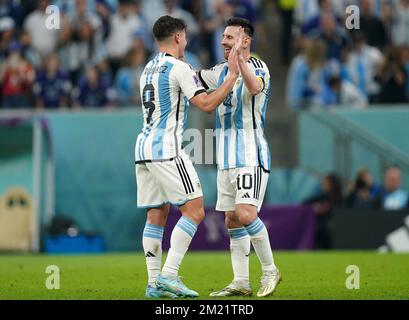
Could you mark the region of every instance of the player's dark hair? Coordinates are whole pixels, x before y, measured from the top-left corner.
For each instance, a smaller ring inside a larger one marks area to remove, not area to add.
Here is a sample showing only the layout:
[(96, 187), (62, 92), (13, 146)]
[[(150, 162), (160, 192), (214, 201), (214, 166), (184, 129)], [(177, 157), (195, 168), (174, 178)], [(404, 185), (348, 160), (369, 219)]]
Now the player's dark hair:
[(248, 36), (253, 37), (254, 33), (254, 27), (250, 22), (249, 20), (242, 18), (236, 17), (234, 17), (227, 20), (226, 27), (230, 26), (234, 26), (243, 27), (244, 31)]
[(186, 23), (181, 19), (174, 18), (168, 15), (167, 15), (160, 17), (155, 23), (153, 27), (153, 34), (156, 40), (160, 42), (167, 38), (171, 36), (175, 33), (186, 29)]

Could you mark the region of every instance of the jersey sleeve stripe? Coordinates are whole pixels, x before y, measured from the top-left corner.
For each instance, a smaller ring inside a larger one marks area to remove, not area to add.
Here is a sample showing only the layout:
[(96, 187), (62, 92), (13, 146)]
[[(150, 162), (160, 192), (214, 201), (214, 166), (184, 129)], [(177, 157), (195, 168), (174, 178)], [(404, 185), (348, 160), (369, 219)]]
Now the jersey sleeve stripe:
[(199, 90), (195, 92), (194, 96), (196, 96), (202, 93), (206, 92), (207, 91), (203, 89), (199, 89)]
[(203, 85), (206, 90), (209, 90), (209, 86), (208, 85), (204, 80), (201, 74), (201, 72), (200, 70), (198, 74), (200, 81), (201, 81)]

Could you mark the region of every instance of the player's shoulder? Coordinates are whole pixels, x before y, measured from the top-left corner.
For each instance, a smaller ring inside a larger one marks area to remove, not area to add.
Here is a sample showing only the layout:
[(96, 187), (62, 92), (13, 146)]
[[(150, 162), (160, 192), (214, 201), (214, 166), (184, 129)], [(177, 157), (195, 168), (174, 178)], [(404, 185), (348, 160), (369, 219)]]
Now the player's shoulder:
[(174, 57), (168, 57), (169, 60), (176, 68), (184, 70), (189, 69), (194, 71), (194, 69), (188, 62), (178, 59)]
[(255, 69), (262, 69), (268, 71), (268, 68), (266, 63), (262, 60), (252, 55), (248, 61), (248, 65), (249, 64)]
[(220, 63), (219, 63), (212, 67), (211, 70), (218, 71), (223, 70), (226, 66), (227, 68), (227, 62), (222, 62)]
[(226, 62), (223, 62), (219, 63), (215, 65), (214, 66), (207, 69), (204, 69), (205, 71), (218, 74), (226, 67), (227, 67), (227, 63)]

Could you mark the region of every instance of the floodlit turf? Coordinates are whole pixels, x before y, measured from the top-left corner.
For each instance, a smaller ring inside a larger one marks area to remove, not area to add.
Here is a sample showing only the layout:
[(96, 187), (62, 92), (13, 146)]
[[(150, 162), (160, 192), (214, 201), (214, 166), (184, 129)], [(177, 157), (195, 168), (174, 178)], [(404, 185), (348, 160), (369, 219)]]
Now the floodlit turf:
[[(33, 255), (0, 255), (0, 299), (144, 299), (146, 280), (145, 262), (143, 254), (111, 254), (96, 256), (55, 256)], [(307, 253), (291, 252), (277, 252), (274, 257), (284, 277), (274, 296), (267, 299), (409, 299), (409, 255), (385, 254), (378, 254), (370, 252), (311, 252)], [(200, 293), (200, 299), (209, 299), (208, 294), (212, 291), (220, 288), (229, 283), (232, 276), (229, 252), (208, 253), (188, 252), (181, 269), (181, 273), (187, 285)], [(360, 290), (348, 290), (344, 284), (347, 278), (346, 269), (348, 265), (357, 265), (360, 271)], [(45, 271), (48, 265), (57, 265), (60, 270), (60, 290), (48, 290), (45, 285), (48, 275)], [(254, 251), (251, 255), (251, 281), (254, 291), (258, 289), (259, 278), (261, 273), (259, 263)]]

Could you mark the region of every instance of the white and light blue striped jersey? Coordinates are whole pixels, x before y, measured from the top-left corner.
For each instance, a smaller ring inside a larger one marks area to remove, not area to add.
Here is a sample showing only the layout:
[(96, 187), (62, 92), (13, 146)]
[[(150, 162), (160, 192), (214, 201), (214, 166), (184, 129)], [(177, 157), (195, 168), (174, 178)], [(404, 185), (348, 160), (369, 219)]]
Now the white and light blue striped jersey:
[(177, 59), (169, 54), (165, 53), (159, 53), (153, 59), (149, 61), (144, 70), (140, 80), (141, 95), (143, 106), (144, 124), (142, 132), (137, 137), (135, 148), (135, 162), (165, 160), (170, 159), (180, 154), (182, 147), (182, 137), (185, 125), (189, 100), (196, 95), (205, 91), (200, 82), (194, 70), (186, 63)]
[[(264, 134), (265, 115), (269, 99), (270, 81), (270, 76), (269, 71), (265, 63), (258, 59), (251, 57), (248, 62), (248, 66), (263, 83), (263, 91), (254, 97), (247, 89), (241, 76), (238, 79), (234, 86), (232, 91), (220, 106), (216, 109), (216, 138), (217, 160), (218, 168), (222, 170), (227, 169), (249, 166), (261, 166), (266, 170), (270, 170), (270, 156), (269, 147)], [(227, 63), (223, 63), (217, 65), (211, 69), (199, 71), (199, 77), (206, 89), (210, 90), (214, 90), (222, 84), (228, 72), (228, 67)]]

